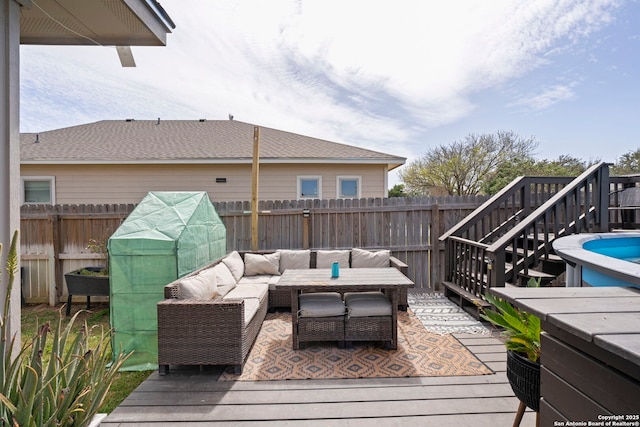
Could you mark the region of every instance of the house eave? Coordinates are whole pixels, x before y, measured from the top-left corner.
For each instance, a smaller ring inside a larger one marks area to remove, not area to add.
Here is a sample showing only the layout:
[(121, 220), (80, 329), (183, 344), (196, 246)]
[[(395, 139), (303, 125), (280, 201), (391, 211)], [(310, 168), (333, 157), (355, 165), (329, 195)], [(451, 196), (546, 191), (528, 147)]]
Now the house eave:
[[(235, 158), (231, 159), (209, 158), (204, 159), (170, 159), (120, 160), (54, 160), (50, 159), (22, 160), (21, 165), (128, 165), (169, 164), (173, 165), (184, 164), (252, 164), (252, 158)], [(377, 165), (385, 165), (391, 170), (404, 164), (406, 159), (401, 158), (396, 161), (391, 162), (387, 159), (336, 159), (332, 158), (314, 159), (288, 159), (260, 158), (260, 164), (324, 164)]]
[(176, 25), (161, 5), (155, 0), (123, 0), (119, 2), (60, 0), (38, 0), (37, 3), (23, 1), (20, 19), (20, 43), (42, 45), (93, 45), (98, 44), (104, 46), (165, 46), (167, 36)]

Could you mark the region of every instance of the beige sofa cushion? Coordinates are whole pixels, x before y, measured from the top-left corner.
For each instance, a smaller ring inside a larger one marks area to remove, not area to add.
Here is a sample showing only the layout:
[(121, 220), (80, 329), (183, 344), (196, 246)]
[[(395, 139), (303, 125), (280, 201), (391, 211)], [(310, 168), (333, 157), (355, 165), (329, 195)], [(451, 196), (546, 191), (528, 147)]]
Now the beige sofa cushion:
[(244, 272), (245, 266), (241, 256), (237, 251), (234, 251), (222, 259), (222, 264), (223, 263), (227, 266), (234, 278), (236, 282), (240, 280), (240, 278), (244, 275), (245, 271)]
[(350, 250), (318, 250), (317, 253), (316, 264), (316, 268), (331, 268), (333, 262), (339, 262), (339, 266), (342, 268), (349, 268), (349, 258)]
[(369, 251), (364, 249), (354, 248), (351, 252), (351, 264), (352, 268), (381, 268), (390, 267), (390, 250)]
[(242, 284), (238, 283), (237, 286), (224, 296), (223, 299), (242, 299), (253, 298), (262, 299), (267, 293), (270, 286), (266, 283), (254, 283), (248, 284), (246, 283)]
[(260, 304), (260, 300), (253, 298), (244, 299), (244, 306), (245, 304), (244, 313), (244, 321), (245, 327), (251, 321), (258, 311)]
[(276, 252), (274, 253), (265, 255), (246, 253), (244, 258), (245, 262), (245, 270), (244, 272), (245, 276), (263, 275), (267, 274), (280, 275), (279, 267), (280, 253)]
[(183, 279), (179, 283), (178, 293), (180, 299), (190, 299), (207, 300), (215, 298), (218, 294), (215, 276), (211, 277), (211, 275), (196, 274)]
[(236, 281), (234, 277), (229, 269), (226, 264), (221, 262), (216, 265), (211, 269), (214, 273), (216, 278), (217, 288), (219, 295), (223, 296), (225, 295), (236, 286)]
[(280, 276), (270, 275), (258, 275), (254, 276), (245, 276), (239, 281), (237, 285), (247, 284), (262, 283), (269, 285), (269, 290), (275, 290), (276, 286), (280, 279)]
[(310, 262), (311, 250), (277, 250), (280, 254), (280, 259), (279, 270), (281, 274), (287, 269), (310, 269)]

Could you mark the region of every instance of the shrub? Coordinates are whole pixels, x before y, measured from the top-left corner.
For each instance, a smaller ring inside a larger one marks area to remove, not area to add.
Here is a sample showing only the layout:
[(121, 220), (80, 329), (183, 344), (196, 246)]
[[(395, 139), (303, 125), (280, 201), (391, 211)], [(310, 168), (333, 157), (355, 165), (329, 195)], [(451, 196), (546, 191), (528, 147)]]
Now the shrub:
[[(75, 338), (72, 329), (77, 313), (64, 328), (60, 312), (58, 321), (52, 329), (49, 322), (40, 325), (32, 340), (26, 340), (16, 357), (12, 358), (15, 342), (15, 335), (9, 342), (7, 338), (7, 324), (11, 292), (17, 268), (16, 244), (18, 232), (13, 237), (7, 260), (8, 283), (4, 309), (1, 322), (0, 357), (0, 425), (17, 426), (82, 426), (88, 424), (104, 400), (118, 370), (127, 357), (121, 354), (111, 364), (110, 333), (101, 329), (97, 345), (90, 349), (89, 340), (92, 331), (85, 321)], [(50, 352), (44, 351), (51, 337)]]
[[(540, 319), (536, 316), (516, 308), (509, 303), (488, 293), (485, 297), (497, 310), (483, 310), (480, 316), (494, 325), (499, 327), (504, 328), (502, 335), (506, 338), (505, 343), (506, 348), (523, 355), (533, 362), (538, 362), (540, 355), (540, 340), (541, 328)], [(541, 280), (530, 279), (527, 287), (539, 287)]]

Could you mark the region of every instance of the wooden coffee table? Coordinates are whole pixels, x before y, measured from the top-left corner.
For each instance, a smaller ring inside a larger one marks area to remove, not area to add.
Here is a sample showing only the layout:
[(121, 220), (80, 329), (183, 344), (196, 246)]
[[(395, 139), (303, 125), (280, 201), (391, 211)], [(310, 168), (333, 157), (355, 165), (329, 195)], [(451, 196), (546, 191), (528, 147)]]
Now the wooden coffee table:
[(391, 348), (397, 350), (397, 327), (398, 293), (401, 288), (410, 288), (415, 284), (397, 269), (391, 268), (342, 268), (338, 278), (331, 278), (331, 269), (315, 269), (285, 270), (275, 288), (280, 289), (289, 289), (291, 293), (292, 328), (293, 348), (297, 350), (299, 346), (297, 335), (299, 298), (300, 292), (350, 292), (382, 290), (390, 299), (392, 304), (392, 310), (393, 338)]

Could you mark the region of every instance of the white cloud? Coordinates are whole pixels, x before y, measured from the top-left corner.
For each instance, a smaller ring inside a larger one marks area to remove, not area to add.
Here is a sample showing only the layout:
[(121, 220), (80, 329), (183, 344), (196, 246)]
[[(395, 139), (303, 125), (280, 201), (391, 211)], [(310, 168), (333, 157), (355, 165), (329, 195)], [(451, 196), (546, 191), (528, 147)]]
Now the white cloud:
[(548, 108), (557, 103), (574, 99), (575, 94), (571, 87), (574, 85), (556, 85), (544, 88), (543, 88), (542, 92), (528, 97), (522, 98), (513, 103), (514, 106), (523, 106), (533, 110), (542, 110)]
[[(315, 1), (274, 0), (196, 1), (163, 0), (163, 5), (177, 26), (164, 48), (132, 47), (137, 69), (121, 69), (114, 49), (90, 47), (22, 47), (22, 130), (40, 130), (107, 118), (199, 118), (224, 119), (231, 112), (236, 119), (409, 156), (415, 137), (426, 129), (452, 123), (471, 114), (476, 108), (472, 95), (525, 75), (549, 62), (567, 45), (609, 23), (616, 0), (544, 0), (517, 2), (507, 0), (438, 2), (407, 0), (384, 2), (331, 0)], [(544, 108), (574, 96), (570, 86), (552, 86), (542, 93), (516, 104)]]

